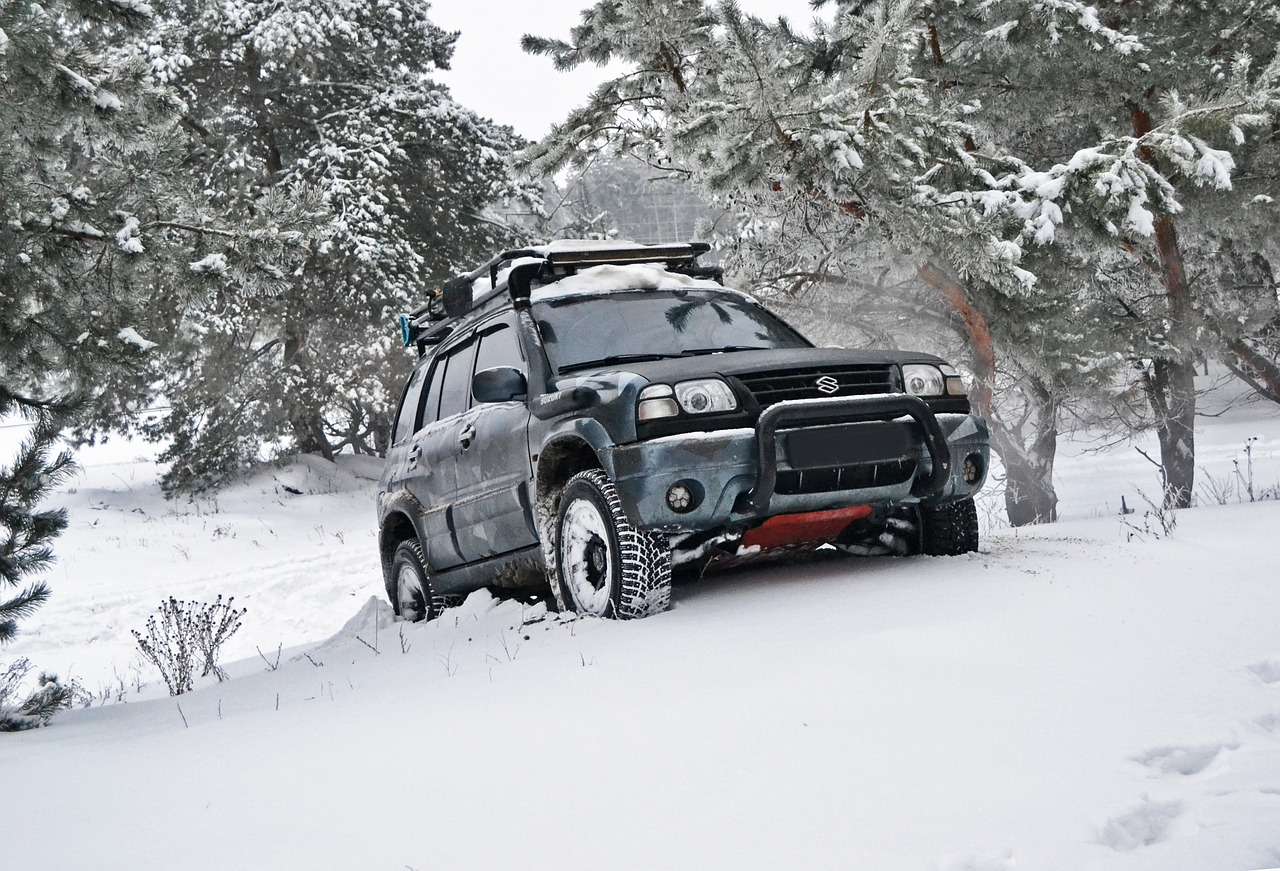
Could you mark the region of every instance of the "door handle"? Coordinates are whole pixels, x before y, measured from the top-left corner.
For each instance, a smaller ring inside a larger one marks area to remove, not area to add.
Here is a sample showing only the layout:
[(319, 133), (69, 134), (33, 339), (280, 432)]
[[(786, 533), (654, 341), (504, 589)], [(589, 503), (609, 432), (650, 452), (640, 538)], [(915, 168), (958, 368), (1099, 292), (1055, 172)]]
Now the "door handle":
[(409, 452), (408, 457), (408, 470), (412, 471), (416, 469), (421, 458), (422, 452), (421, 445), (414, 445)]
[(476, 435), (477, 431), (474, 425), (468, 423), (459, 434), (458, 440), (461, 446), (464, 450), (470, 447)]

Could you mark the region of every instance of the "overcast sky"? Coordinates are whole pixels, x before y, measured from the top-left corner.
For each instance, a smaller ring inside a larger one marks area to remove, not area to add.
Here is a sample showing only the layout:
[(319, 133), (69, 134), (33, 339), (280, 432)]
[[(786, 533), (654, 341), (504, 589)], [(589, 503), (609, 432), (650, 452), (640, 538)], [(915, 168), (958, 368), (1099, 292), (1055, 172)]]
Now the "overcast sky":
[[(605, 75), (598, 67), (588, 65), (568, 73), (556, 73), (549, 58), (526, 55), (518, 45), (523, 33), (563, 39), (580, 19), (580, 10), (591, 5), (590, 0), (431, 0), (431, 18), (444, 29), (461, 31), (451, 71), (440, 76), (460, 103), (500, 123), (509, 124), (525, 137), (540, 138), (550, 126), (583, 102)], [(799, 27), (813, 18), (807, 0), (739, 0), (745, 12), (769, 19), (784, 15)]]

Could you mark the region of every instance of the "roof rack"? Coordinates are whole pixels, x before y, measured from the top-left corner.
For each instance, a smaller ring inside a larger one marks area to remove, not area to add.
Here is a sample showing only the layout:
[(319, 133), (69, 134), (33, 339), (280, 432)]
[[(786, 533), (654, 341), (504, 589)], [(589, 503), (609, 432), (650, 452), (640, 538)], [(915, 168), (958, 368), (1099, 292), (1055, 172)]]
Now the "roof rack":
[[(439, 290), (431, 291), (427, 301), (412, 312), (398, 315), (401, 337), (405, 347), (416, 345), (421, 356), (429, 346), (437, 344), (453, 331), (445, 322), (459, 318), (479, 308), (497, 295), (505, 287), (501, 275), (503, 268), (518, 265), (539, 266), (539, 278), (544, 281), (553, 281), (575, 273), (580, 268), (609, 264), (664, 263), (668, 269), (695, 276), (721, 279), (721, 267), (704, 267), (696, 264), (697, 258), (710, 250), (710, 244), (702, 242), (668, 243), (649, 245), (627, 241), (559, 240), (542, 245), (504, 251), (476, 269), (446, 281)], [(490, 282), (490, 291), (476, 293), (476, 282), (487, 276)]]

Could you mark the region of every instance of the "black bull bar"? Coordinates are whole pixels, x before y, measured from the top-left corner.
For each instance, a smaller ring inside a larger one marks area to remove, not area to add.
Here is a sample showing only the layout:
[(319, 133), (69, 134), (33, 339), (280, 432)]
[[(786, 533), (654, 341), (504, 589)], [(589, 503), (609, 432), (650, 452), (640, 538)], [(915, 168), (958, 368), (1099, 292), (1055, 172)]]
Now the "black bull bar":
[(847, 416), (854, 419), (840, 422), (854, 423), (907, 415), (920, 425), (931, 460), (932, 469), (928, 478), (920, 481), (918, 495), (922, 502), (928, 503), (941, 495), (951, 473), (951, 457), (948, 442), (933, 412), (921, 398), (907, 394), (880, 394), (872, 396), (783, 401), (769, 407), (761, 415), (756, 425), (759, 471), (756, 486), (747, 497), (751, 505), (758, 513), (766, 513), (775, 490), (777, 478), (777, 431), (783, 424)]

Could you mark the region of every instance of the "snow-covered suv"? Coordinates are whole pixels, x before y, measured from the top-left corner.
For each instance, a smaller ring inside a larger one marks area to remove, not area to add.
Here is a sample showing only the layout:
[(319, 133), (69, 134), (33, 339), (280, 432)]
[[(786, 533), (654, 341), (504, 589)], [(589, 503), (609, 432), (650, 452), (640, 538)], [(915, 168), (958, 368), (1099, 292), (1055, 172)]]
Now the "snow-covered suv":
[(785, 548), (831, 545), (853, 552), (957, 554), (977, 549), (979, 531), (972, 497), (985, 480), (989, 459), (987, 425), (972, 413), (960, 375), (938, 358), (918, 353), (817, 348), (746, 294), (721, 286), (719, 270), (696, 263), (706, 246), (563, 242), (503, 253), (469, 275), (459, 277), (401, 322), (406, 346), (416, 346), (421, 357), (403, 393), (377, 504), (386, 591), (400, 617), (430, 618), (453, 597), (480, 588), (549, 585), (559, 608), (618, 618), (642, 617), (668, 607), (673, 565)]

